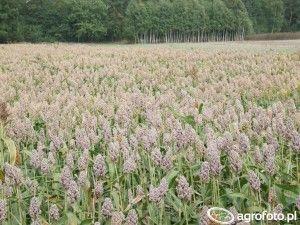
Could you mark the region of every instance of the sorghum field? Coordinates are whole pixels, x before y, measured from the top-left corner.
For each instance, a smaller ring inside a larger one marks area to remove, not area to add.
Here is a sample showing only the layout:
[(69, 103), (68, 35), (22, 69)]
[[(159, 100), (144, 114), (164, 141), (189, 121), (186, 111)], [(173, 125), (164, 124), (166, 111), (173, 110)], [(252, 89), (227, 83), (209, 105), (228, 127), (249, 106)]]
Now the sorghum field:
[(148, 224), (210, 224), (205, 213), (210, 206), (220, 206), (231, 210), (235, 214), (249, 212), (275, 212), (292, 213), (300, 210), (300, 109), (300, 41), (278, 41), (274, 42), (248, 42), (226, 43), (139, 45), (31, 44), (1, 45), (0, 50), (0, 155), (0, 222), (6, 225), (41, 224), (64, 224), (73, 225), (102, 224), (125, 225)]

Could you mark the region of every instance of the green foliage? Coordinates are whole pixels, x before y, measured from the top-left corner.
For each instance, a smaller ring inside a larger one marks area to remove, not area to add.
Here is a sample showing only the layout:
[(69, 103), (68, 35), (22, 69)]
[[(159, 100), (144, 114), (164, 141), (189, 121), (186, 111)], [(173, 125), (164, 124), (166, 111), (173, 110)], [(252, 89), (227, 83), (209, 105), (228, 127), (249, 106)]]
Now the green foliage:
[(174, 36), (181, 34), (190, 36), (200, 32), (216, 33), (225, 32), (261, 33), (265, 32), (296, 31), (300, 30), (300, 21), (299, 16), (300, 0), (255, 0), (251, 1), (245, 0), (90, 0), (0, 0), (0, 43), (23, 41), (33, 42), (74, 41), (86, 42), (113, 41), (125, 39), (136, 40), (140, 34), (149, 37), (163, 37), (170, 33)]

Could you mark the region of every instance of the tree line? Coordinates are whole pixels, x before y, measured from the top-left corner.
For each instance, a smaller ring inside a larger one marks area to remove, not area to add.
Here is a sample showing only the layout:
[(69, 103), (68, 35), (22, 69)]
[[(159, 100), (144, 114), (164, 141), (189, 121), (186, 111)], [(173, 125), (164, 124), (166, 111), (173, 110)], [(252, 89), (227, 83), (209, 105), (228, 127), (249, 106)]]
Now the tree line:
[(287, 32), (300, 30), (300, 0), (0, 0), (0, 43), (21, 41), (34, 42), (53, 42), (57, 41), (74, 42), (94, 42), (127, 40), (133, 42), (149, 43), (168, 42), (193, 42), (243, 40), (246, 34), (257, 33), (278, 32), (282, 31)]

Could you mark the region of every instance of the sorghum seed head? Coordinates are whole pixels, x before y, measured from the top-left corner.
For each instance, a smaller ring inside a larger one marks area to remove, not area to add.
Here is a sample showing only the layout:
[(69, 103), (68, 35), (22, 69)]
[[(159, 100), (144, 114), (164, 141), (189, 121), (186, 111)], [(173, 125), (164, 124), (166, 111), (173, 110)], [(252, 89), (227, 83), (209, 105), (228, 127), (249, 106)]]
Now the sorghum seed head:
[(261, 183), (259, 178), (255, 172), (253, 171), (249, 171), (248, 175), (249, 179), (250, 187), (255, 191), (260, 191), (260, 189)]
[(40, 168), (43, 174), (48, 174), (50, 171), (50, 166), (47, 158), (43, 158), (41, 162), (41, 167)]
[(137, 225), (138, 223), (138, 216), (135, 210), (133, 209), (131, 209), (128, 213), (127, 217), (126, 218), (126, 223), (124, 224), (129, 225)]
[(71, 203), (75, 203), (76, 201), (80, 196), (79, 188), (78, 187), (77, 183), (73, 180), (71, 180), (69, 184), (69, 186), (67, 190), (67, 195), (70, 202)]
[(101, 181), (97, 181), (94, 185), (94, 193), (97, 198), (99, 198), (103, 193), (103, 185)]
[(156, 202), (156, 203), (160, 202), (166, 193), (168, 189), (168, 184), (166, 179), (164, 177), (161, 181), (159, 186), (157, 187), (153, 187), (151, 184), (149, 192), (149, 197), (150, 201)]
[(20, 185), (22, 183), (23, 179), (22, 173), (20, 169), (17, 167), (13, 165), (11, 165), (7, 163), (4, 164), (5, 179), (7, 179), (4, 181), (13, 185)]
[(72, 179), (72, 174), (69, 167), (68, 166), (64, 166), (64, 169), (63, 167), (61, 174), (61, 178), (60, 176), (62, 186), (66, 189), (68, 189), (73, 178)]
[(207, 183), (209, 182), (210, 178), (210, 167), (209, 163), (205, 161), (204, 163), (203, 161), (201, 168), (199, 172), (199, 176), (202, 182)]
[(104, 157), (100, 154), (98, 155), (97, 155), (94, 161), (94, 165), (93, 168), (95, 176), (100, 177), (101, 177), (105, 176), (106, 172), (106, 167)]
[(155, 165), (158, 166), (160, 165), (162, 160), (162, 156), (161, 152), (159, 148), (155, 148), (151, 153), (151, 157)]
[(57, 221), (59, 218), (60, 217), (59, 210), (56, 204), (52, 204), (50, 207), (49, 212), (49, 217), (52, 219)]
[(283, 211), (283, 205), (281, 204), (280, 204), (276, 205), (276, 206), (273, 210), (273, 212), (277, 214), (281, 214)]
[(88, 185), (88, 175), (86, 170), (81, 171), (79, 172), (78, 181), (78, 185), (82, 187), (87, 187)]
[(210, 224), (210, 220), (207, 214), (207, 213), (209, 209), (207, 206), (203, 206), (202, 210), (200, 214), (200, 224), (202, 225), (206, 225)]
[(110, 198), (105, 198), (104, 202), (101, 209), (101, 213), (105, 216), (108, 217), (112, 215), (113, 207), (113, 206), (112, 202)]
[(40, 206), (41, 206), (41, 202), (39, 198), (37, 197), (32, 197), (30, 201), (29, 212), (29, 214), (32, 220), (36, 220), (41, 213)]
[(232, 150), (233, 151), (229, 151), (229, 156), (230, 166), (233, 171), (237, 173), (241, 172), (243, 164), (242, 158), (240, 156), (237, 152)]
[(137, 166), (135, 159), (132, 157), (130, 157), (126, 159), (124, 163), (123, 168), (124, 173), (128, 173), (126, 174), (134, 172), (136, 170)]
[(111, 221), (111, 225), (121, 225), (123, 222), (125, 218), (124, 214), (121, 212), (113, 212), (112, 215)]
[(277, 203), (277, 196), (275, 188), (270, 188), (268, 196), (268, 201), (271, 205), (275, 205), (273, 204)]
[(5, 103), (1, 101), (0, 102), (0, 121), (4, 122), (4, 123), (6, 122), (9, 115), (6, 103)]
[(0, 224), (6, 219), (7, 213), (7, 205), (6, 200), (1, 199), (0, 202)]
[(68, 152), (66, 156), (66, 165), (71, 169), (73, 169), (74, 165), (74, 157), (72, 152)]
[(136, 194), (139, 196), (143, 196), (144, 194), (144, 188), (143, 190), (142, 186), (138, 185), (136, 189)]
[(85, 149), (82, 154), (78, 160), (78, 169), (82, 171), (82, 170), (86, 170), (88, 166), (89, 156), (89, 150)]
[(186, 200), (191, 200), (192, 194), (192, 189), (189, 185), (189, 184), (184, 176), (180, 176), (177, 182), (178, 182), (177, 185), (176, 190), (179, 198)]

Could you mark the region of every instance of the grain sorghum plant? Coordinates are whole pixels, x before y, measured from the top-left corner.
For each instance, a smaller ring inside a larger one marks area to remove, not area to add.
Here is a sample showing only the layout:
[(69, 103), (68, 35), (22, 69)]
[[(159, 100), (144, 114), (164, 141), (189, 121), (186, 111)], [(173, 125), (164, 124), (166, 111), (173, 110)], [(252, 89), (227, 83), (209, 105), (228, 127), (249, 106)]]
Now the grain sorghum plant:
[(189, 184), (184, 176), (180, 176), (177, 181), (177, 184), (176, 189), (178, 197), (184, 200), (189, 200), (187, 201), (191, 200), (192, 195), (193, 191), (191, 187), (190, 188)]
[(254, 191), (258, 191), (259, 192), (261, 188), (261, 183), (259, 178), (257, 174), (253, 171), (249, 171), (248, 174), (248, 181), (250, 185), (250, 186)]
[(7, 104), (5, 102), (1, 102), (0, 100), (0, 121), (4, 122), (4, 124), (7, 120), (9, 115), (7, 107)]
[(85, 171), (81, 171), (79, 172), (78, 181), (78, 185), (81, 187), (87, 187), (88, 185), (88, 175), (87, 171), (83, 170)]
[(123, 170), (125, 174), (131, 173), (135, 171), (137, 167), (136, 161), (135, 161), (134, 157), (131, 156), (129, 157), (124, 161)]
[(236, 151), (232, 150), (233, 151), (229, 151), (229, 156), (230, 166), (235, 173), (240, 173), (242, 170), (243, 163), (242, 159), (238, 153)]
[(71, 180), (68, 187), (67, 192), (68, 199), (71, 204), (75, 203), (80, 196), (80, 193), (78, 185), (77, 185), (76, 181), (72, 180)]
[(149, 197), (150, 201), (155, 202), (157, 203), (161, 201), (165, 195), (168, 189), (168, 184), (166, 179), (164, 178), (163, 178), (160, 183), (158, 187), (153, 187), (151, 184), (149, 192)]
[(39, 198), (37, 197), (32, 197), (30, 201), (29, 212), (30, 218), (31, 216), (32, 221), (36, 221), (41, 213), (41, 208), (40, 210), (41, 204), (41, 202)]
[(268, 196), (268, 201), (271, 205), (275, 205), (277, 203), (278, 199), (275, 188), (270, 188)]
[(101, 212), (104, 216), (109, 217), (112, 215), (114, 207), (113, 208), (112, 200), (109, 198), (105, 198), (101, 209)]
[(60, 216), (59, 209), (56, 204), (52, 204), (50, 207), (49, 212), (49, 216), (51, 219), (56, 221), (59, 220)]
[(210, 178), (210, 167), (209, 163), (205, 161), (204, 163), (203, 161), (201, 168), (199, 172), (199, 176), (202, 182), (207, 183), (209, 182)]
[(23, 177), (21, 169), (15, 166), (13, 166), (7, 163), (4, 164), (5, 182), (14, 185), (20, 185), (23, 181)]
[(114, 225), (121, 225), (125, 219), (125, 217), (123, 213), (121, 212), (113, 212), (111, 216), (111, 224)]
[(74, 156), (72, 152), (68, 152), (66, 156), (66, 165), (71, 169), (75, 168), (74, 167)]
[(136, 210), (132, 209), (128, 212), (128, 216), (127, 214), (125, 225), (137, 225), (138, 223), (138, 216), (136, 212)]
[(0, 202), (0, 223), (4, 221), (6, 219), (7, 215), (7, 204), (6, 200), (1, 199)]
[(85, 149), (80, 157), (79, 156), (78, 163), (78, 169), (82, 171), (82, 170), (86, 170), (88, 166), (89, 156), (89, 150)]
[(206, 206), (203, 206), (203, 207), (200, 214), (200, 224), (203, 225), (201, 224), (205, 225), (209, 225), (210, 224), (210, 220), (207, 214), (207, 211), (210, 209)]
[(62, 186), (65, 188), (63, 189), (68, 189), (70, 185), (73, 178), (72, 172), (71, 171), (69, 167), (68, 166), (64, 166), (64, 168), (62, 170), (60, 178)]
[(93, 167), (95, 176), (100, 177), (101, 177), (105, 176), (106, 172), (106, 167), (104, 157), (100, 154), (98, 155), (97, 155), (94, 161), (94, 165)]
[(103, 192), (103, 185), (101, 181), (97, 181), (94, 185), (94, 193), (97, 198), (100, 198), (98, 197), (102, 196)]

